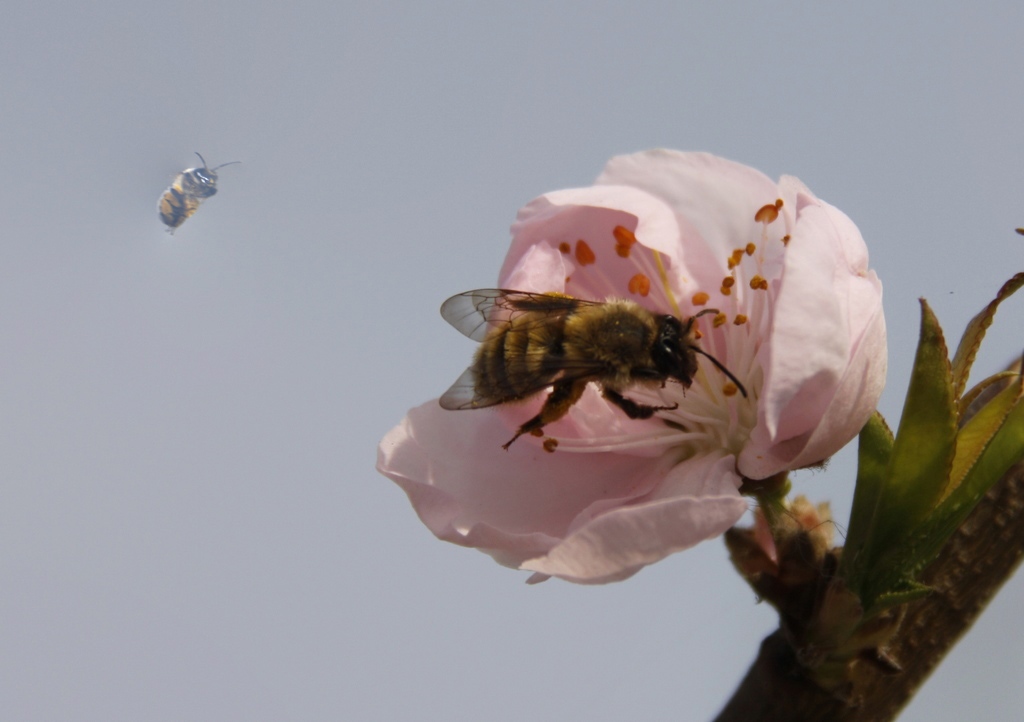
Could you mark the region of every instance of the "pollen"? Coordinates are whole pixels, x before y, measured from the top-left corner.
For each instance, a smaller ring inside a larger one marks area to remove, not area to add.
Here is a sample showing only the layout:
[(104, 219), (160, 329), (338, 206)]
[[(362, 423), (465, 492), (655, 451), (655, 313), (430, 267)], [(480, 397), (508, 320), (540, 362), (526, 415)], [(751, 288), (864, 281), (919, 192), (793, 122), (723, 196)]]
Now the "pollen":
[(735, 396), (738, 392), (738, 387), (732, 382), (728, 382), (722, 387), (722, 391), (725, 396), (730, 397)]
[(775, 206), (777, 209), (781, 209), (783, 207), (784, 203), (783, 199), (779, 198), (777, 198), (775, 202)]
[(722, 288), (731, 288), (735, 283), (735, 278), (731, 277), (725, 277), (722, 282)]
[(576, 260), (583, 266), (589, 265), (595, 263), (596, 259), (596, 255), (585, 240), (580, 239), (576, 242), (575, 253)]
[(730, 270), (734, 268), (739, 265), (745, 252), (744, 249), (735, 249), (732, 253), (728, 261), (728, 267)]
[(748, 243), (745, 248), (745, 252), (747, 256), (752, 256), (756, 250), (756, 245), (753, 243)]
[(739, 326), (745, 324), (748, 320), (748, 316), (741, 314), (737, 314), (733, 322), (734, 325)]
[(761, 207), (755, 214), (754, 218), (755, 222), (763, 223), (767, 225), (775, 221), (778, 217), (778, 208), (773, 204), (768, 204)]
[(559, 443), (557, 439), (551, 437), (547, 437), (543, 442), (542, 446), (545, 451), (549, 453), (554, 453)]
[(629, 257), (632, 247), (637, 241), (635, 234), (631, 231), (623, 226), (616, 226), (613, 230), (613, 234), (616, 240), (616, 252), (620, 257), (625, 258)]
[(723, 325), (727, 322), (727, 317), (725, 313), (720, 312), (714, 316), (712, 323), (713, 327), (717, 328)]
[(628, 284), (628, 288), (631, 293), (645, 297), (649, 294), (651, 286), (651, 281), (647, 276), (641, 273), (639, 273), (630, 278)]
[(754, 275), (750, 280), (749, 285), (751, 289), (756, 290), (768, 290), (768, 281), (759, 275)]
[(571, 251), (571, 247), (568, 242), (563, 241), (558, 246), (560, 253), (568, 255)]
[(790, 243), (790, 238), (791, 238), (789, 234), (785, 234), (781, 239), (784, 246), (788, 246), (789, 241)]
[(694, 294), (692, 298), (692, 303), (696, 306), (702, 306), (706, 304), (710, 299), (709, 295), (704, 292), (699, 292)]

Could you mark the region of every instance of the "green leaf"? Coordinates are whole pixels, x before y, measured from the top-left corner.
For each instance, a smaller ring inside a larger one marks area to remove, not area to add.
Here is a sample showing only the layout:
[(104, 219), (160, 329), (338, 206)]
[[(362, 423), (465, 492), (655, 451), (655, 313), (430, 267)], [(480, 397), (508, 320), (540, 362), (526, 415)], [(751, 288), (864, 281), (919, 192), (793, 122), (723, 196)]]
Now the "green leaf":
[(958, 402), (958, 409), (960, 418), (962, 418), (969, 407), (982, 393), (992, 386), (1013, 379), (1019, 375), (1019, 371), (1005, 371), (993, 375), (980, 382), (961, 397)]
[(877, 497), (872, 522), (859, 552), (854, 555), (864, 567), (862, 572), (855, 572), (864, 604), (870, 606), (879, 595), (888, 592), (907, 575), (906, 563), (916, 555), (908, 543), (915, 538), (919, 527), (931, 514), (946, 488), (954, 456), (957, 422), (951, 370), (941, 328), (927, 303), (922, 299), (922, 314), (920, 338), (904, 409), (882, 485)]
[(858, 466), (854, 500), (847, 532), (839, 573), (846, 581), (849, 588), (859, 592), (865, 566), (862, 552), (867, 538), (872, 528), (884, 486), (893, 446), (893, 435), (881, 414), (876, 411), (861, 430), (858, 441)]
[(956, 493), (970, 470), (974, 467), (984, 452), (988, 450), (991, 442), (1004, 425), (1005, 421), (1024, 394), (1024, 378), (1019, 374), (1012, 374), (1015, 378), (1011, 384), (978, 410), (964, 425), (957, 435), (956, 449), (948, 487), (944, 495), (946, 498)]
[(915, 526), (929, 515), (945, 489), (954, 454), (957, 422), (950, 365), (942, 331), (927, 302), (922, 300), (921, 334), (908, 392), (887, 471), (888, 478), (878, 516), (878, 532), (884, 532), (885, 537), (899, 536), (904, 530)]
[(955, 394), (958, 399), (963, 394), (971, 368), (982, 340), (988, 328), (991, 324), (1000, 303), (1011, 295), (1024, 285), (1024, 272), (1015, 275), (1003, 285), (997, 294), (995, 299), (990, 303), (970, 321), (961, 339), (952, 362)]
[[(918, 551), (920, 565), (930, 562), (985, 494), (1013, 465), (1024, 459), (1024, 380), (1019, 376), (1017, 382), (1003, 391), (977, 413), (960, 432), (965, 446), (964, 458), (955, 464), (954, 473), (962, 473), (962, 478), (944, 499), (922, 531), (922, 542)], [(994, 433), (990, 434), (993, 425), (999, 425)], [(977, 428), (968, 429), (977, 420)], [(975, 456), (972, 464), (969, 456)]]
[(873, 617), (886, 609), (920, 599), (932, 593), (934, 589), (911, 580), (903, 580), (892, 589), (879, 596), (865, 614), (865, 618)]

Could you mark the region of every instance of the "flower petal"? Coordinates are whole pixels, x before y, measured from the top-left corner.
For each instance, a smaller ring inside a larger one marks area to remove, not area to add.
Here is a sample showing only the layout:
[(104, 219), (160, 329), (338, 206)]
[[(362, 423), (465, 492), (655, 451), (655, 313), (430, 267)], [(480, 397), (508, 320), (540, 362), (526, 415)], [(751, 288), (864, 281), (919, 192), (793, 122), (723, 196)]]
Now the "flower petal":
[(657, 493), (635, 504), (620, 506), (595, 515), (545, 555), (525, 562), (522, 568), (579, 583), (597, 584), (618, 581), (633, 575), (643, 567), (722, 533), (737, 522), (747, 509), (747, 503), (738, 493), (739, 482), (733, 457), (722, 455), (695, 458), (675, 466), (666, 477)]
[(379, 447), (377, 469), (404, 489), (423, 523), (439, 538), (458, 544), (480, 548), (501, 563), (512, 567), (548, 551), (568, 533), (576, 518), (594, 503), (606, 501), (623, 504), (649, 493), (661, 476), (653, 472), (663, 460), (608, 453), (581, 454), (545, 452), (539, 444), (517, 442), (506, 452), (500, 447), (515, 431), (495, 409), (453, 412), (441, 409), (434, 400), (411, 410), (405, 419), (385, 436)]
[[(758, 412), (758, 422), (740, 456), (739, 469), (749, 478), (763, 478), (787, 468), (819, 462), (839, 449), (855, 435), (871, 413), (884, 384), (886, 365), (885, 325), (881, 305), (881, 285), (873, 272), (866, 270), (866, 248), (858, 231), (842, 212), (804, 192), (798, 196), (798, 214), (785, 257), (785, 264), (775, 303), (773, 324), (768, 341), (762, 348), (762, 365), (765, 375)], [(812, 435), (817, 441), (808, 448)]]

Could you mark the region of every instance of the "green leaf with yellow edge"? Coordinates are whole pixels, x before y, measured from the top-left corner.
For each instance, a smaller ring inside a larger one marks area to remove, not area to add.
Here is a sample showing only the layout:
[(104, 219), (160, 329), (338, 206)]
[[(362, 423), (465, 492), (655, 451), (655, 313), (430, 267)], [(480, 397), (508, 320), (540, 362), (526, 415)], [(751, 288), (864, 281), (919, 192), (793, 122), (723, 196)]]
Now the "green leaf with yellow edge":
[(1019, 374), (1013, 374), (1013, 381), (993, 398), (982, 406), (963, 426), (957, 434), (956, 449), (948, 486), (943, 498), (954, 495), (962, 485), (965, 478), (986, 451), (1008, 417), (1024, 395), (1024, 377)]
[(944, 491), (953, 460), (957, 430), (957, 417), (948, 352), (938, 321), (925, 300), (921, 299), (922, 313), (920, 337), (908, 392), (892, 451), (873, 536), (883, 535), (876, 541), (883, 544), (913, 527), (928, 516)]
[(991, 324), (1000, 303), (1011, 295), (1024, 285), (1024, 272), (1015, 275), (1003, 285), (997, 294), (995, 299), (990, 303), (970, 321), (960, 341), (952, 363), (955, 393), (957, 399), (963, 394), (971, 368), (982, 340), (988, 328)]
[(941, 329), (927, 302), (921, 299), (922, 313), (920, 337), (905, 405), (871, 523), (860, 550), (854, 555), (861, 570), (852, 569), (864, 604), (870, 606), (879, 595), (890, 592), (908, 576), (907, 562), (917, 556), (912, 542), (918, 537), (916, 533), (942, 497), (952, 466), (957, 428), (957, 414), (948, 354)]
[(993, 375), (983, 380), (977, 384), (959, 399), (958, 404), (959, 415), (962, 419), (967, 410), (974, 401), (985, 391), (990, 387), (1013, 379), (1020, 374), (1018, 371), (1005, 371)]
[(858, 466), (854, 500), (838, 574), (845, 579), (849, 588), (858, 591), (865, 567), (862, 553), (865, 542), (871, 529), (882, 493), (893, 446), (893, 435), (881, 414), (875, 411), (861, 430), (858, 440)]
[[(963, 476), (950, 490), (922, 530), (921, 542), (918, 546), (918, 567), (930, 562), (985, 494), (1013, 465), (1024, 459), (1024, 378), (1018, 377), (1016, 382), (1001, 392), (969, 421), (961, 432), (958, 446), (963, 442), (965, 459), (956, 459), (953, 473)], [(969, 428), (977, 420), (976, 428)]]

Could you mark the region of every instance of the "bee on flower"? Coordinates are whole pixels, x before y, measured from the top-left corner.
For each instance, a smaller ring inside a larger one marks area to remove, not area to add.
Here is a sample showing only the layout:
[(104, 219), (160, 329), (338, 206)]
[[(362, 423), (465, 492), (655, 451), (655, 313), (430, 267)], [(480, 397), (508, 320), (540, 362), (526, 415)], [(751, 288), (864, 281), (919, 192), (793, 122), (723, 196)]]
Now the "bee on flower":
[[(646, 565), (728, 530), (749, 507), (738, 490), (744, 478), (758, 479), (821, 462), (853, 438), (874, 409), (885, 381), (886, 342), (880, 283), (868, 266), (867, 248), (853, 222), (790, 176), (775, 182), (751, 168), (710, 155), (659, 150), (614, 158), (593, 186), (546, 193), (520, 210), (498, 286), (519, 292), (473, 292), (454, 297), (445, 318), (483, 344), (473, 365), (442, 399), (417, 407), (380, 442), (377, 468), (403, 488), (421, 518), (439, 538), (486, 551), (502, 564), (534, 572), (533, 581), (555, 576), (584, 584), (623, 580)], [(569, 351), (590, 361), (607, 354), (608, 337), (582, 354), (537, 331), (513, 332), (535, 309), (530, 303), (566, 308), (542, 311), (557, 320), (560, 336), (579, 308), (641, 309), (636, 343), (624, 373), (564, 364)], [(506, 342), (540, 346), (514, 352), (545, 373), (528, 385), (488, 343), (502, 333)], [(655, 363), (660, 332), (674, 328), (674, 366)], [(486, 406), (477, 412), (448, 410)]]

